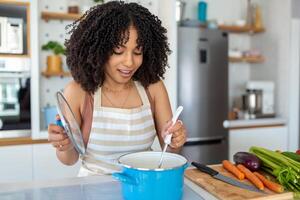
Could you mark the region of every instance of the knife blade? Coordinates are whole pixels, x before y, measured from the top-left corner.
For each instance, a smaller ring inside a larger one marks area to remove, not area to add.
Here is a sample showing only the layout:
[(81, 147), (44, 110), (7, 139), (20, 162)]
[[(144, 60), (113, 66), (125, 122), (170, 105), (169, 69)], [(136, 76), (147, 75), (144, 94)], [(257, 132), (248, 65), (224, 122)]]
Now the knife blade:
[(196, 162), (192, 162), (191, 164), (196, 167), (196, 168), (202, 172), (206, 173), (210, 175), (214, 178), (229, 184), (240, 188), (256, 192), (265, 193), (264, 191), (260, 190), (254, 186), (246, 184), (231, 178), (223, 175), (221, 174), (217, 171), (207, 166)]

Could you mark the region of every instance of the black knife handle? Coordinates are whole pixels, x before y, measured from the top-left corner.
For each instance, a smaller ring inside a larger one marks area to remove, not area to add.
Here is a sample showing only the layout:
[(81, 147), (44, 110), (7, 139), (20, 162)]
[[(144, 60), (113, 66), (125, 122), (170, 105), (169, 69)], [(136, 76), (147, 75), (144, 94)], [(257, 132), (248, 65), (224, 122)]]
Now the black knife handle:
[(206, 166), (207, 165), (205, 165), (195, 162), (190, 163), (197, 168), (199, 170), (212, 176), (214, 176), (218, 174), (220, 172), (218, 172), (211, 168)]

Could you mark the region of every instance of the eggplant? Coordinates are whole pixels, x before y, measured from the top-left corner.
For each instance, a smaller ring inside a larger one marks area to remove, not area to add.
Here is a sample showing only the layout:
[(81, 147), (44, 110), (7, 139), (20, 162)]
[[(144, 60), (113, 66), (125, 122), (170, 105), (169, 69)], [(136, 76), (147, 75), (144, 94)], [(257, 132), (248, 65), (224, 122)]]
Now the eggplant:
[(255, 155), (248, 152), (238, 152), (234, 154), (233, 158), (235, 163), (238, 164), (242, 164), (247, 168), (252, 171), (257, 171), (261, 166), (261, 160)]

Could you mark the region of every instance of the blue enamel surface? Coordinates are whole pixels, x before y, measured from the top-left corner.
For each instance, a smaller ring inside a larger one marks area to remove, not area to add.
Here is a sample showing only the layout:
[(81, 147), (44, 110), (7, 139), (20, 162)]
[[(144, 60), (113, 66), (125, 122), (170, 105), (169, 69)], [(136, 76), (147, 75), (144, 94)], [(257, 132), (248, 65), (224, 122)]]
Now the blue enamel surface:
[(181, 200), (183, 195), (184, 175), (184, 171), (188, 165), (186, 163), (184, 166), (177, 168), (168, 170), (158, 171), (151, 170), (147, 171), (130, 168), (124, 167), (122, 169), (122, 173), (116, 173), (112, 176), (117, 179), (121, 182), (122, 188), (122, 193), (125, 200)]

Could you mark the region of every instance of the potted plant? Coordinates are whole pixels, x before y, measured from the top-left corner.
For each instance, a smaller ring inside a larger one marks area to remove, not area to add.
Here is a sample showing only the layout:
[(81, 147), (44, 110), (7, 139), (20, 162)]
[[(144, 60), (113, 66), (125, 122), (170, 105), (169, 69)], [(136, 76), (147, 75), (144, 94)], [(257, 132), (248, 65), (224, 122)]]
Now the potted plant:
[(62, 67), (62, 60), (61, 55), (64, 55), (66, 50), (65, 51), (65, 47), (58, 42), (54, 41), (49, 41), (49, 42), (43, 45), (42, 46), (42, 50), (52, 51), (53, 55), (48, 55), (47, 58), (47, 67), (46, 72), (52, 74), (59, 74), (63, 72)]
[(104, 0), (94, 0), (95, 3), (104, 3)]

